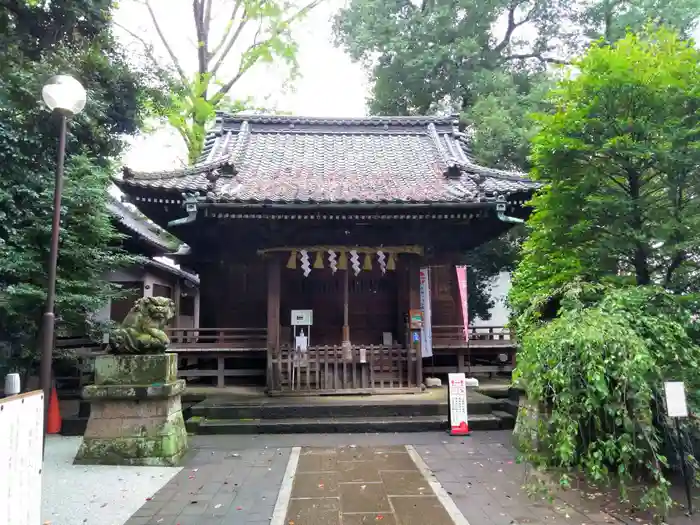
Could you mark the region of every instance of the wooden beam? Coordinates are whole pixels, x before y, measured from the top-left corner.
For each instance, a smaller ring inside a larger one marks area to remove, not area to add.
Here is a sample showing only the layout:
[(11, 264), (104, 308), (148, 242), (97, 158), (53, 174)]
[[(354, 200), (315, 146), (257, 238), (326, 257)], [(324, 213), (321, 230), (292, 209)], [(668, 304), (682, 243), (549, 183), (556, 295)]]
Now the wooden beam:
[(173, 325), (174, 328), (180, 328), (181, 303), (181, 281), (179, 277), (176, 277), (175, 283), (173, 289), (173, 299), (175, 306), (175, 315)]
[(281, 274), (280, 261), (279, 257), (273, 255), (267, 258), (267, 385), (268, 389), (273, 389), (274, 385), (272, 363), (272, 357), (279, 355), (280, 331), (280, 306), (281, 284)]

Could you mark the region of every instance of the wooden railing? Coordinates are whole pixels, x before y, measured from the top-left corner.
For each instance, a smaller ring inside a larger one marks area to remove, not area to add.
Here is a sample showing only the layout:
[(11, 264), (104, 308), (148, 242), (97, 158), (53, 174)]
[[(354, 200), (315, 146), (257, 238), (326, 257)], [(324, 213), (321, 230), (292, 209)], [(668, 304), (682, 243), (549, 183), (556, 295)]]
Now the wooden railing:
[(269, 383), (270, 393), (323, 394), (356, 393), (374, 393), (418, 390), (422, 379), (420, 369), (417, 360), (420, 359), (415, 350), (392, 346), (373, 345), (353, 346), (348, 356), (340, 345), (310, 346), (306, 352), (298, 352), (288, 347), (283, 347), (278, 354), (272, 357), (271, 362)]
[[(514, 337), (509, 328), (499, 325), (469, 326), (469, 347), (495, 348), (510, 347), (515, 345)], [(461, 325), (434, 325), (432, 331), (433, 347), (440, 348), (460, 347), (467, 346), (464, 335), (464, 327)]]
[(256, 350), (266, 348), (267, 328), (169, 328), (165, 330), (170, 339), (170, 350), (175, 351), (181, 350), (194, 351), (209, 351), (219, 349), (237, 349), (241, 350), (250, 349)]
[(106, 353), (106, 345), (94, 341), (85, 335), (80, 337), (56, 337), (54, 345), (54, 356), (56, 360), (54, 366), (54, 377), (57, 388), (61, 393), (63, 398), (70, 397), (79, 397), (82, 387), (92, 382), (94, 377), (94, 360), (96, 356)]

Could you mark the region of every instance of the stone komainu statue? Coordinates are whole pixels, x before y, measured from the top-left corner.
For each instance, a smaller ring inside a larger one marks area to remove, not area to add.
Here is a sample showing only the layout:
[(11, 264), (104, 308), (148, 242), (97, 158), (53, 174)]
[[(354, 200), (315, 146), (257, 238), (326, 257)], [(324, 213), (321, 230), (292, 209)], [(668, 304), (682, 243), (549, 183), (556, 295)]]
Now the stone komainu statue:
[(174, 316), (175, 312), (175, 305), (171, 299), (164, 297), (145, 297), (137, 300), (119, 328), (113, 331), (110, 338), (110, 352), (114, 354), (156, 354), (165, 352), (169, 343), (169, 339), (163, 329)]

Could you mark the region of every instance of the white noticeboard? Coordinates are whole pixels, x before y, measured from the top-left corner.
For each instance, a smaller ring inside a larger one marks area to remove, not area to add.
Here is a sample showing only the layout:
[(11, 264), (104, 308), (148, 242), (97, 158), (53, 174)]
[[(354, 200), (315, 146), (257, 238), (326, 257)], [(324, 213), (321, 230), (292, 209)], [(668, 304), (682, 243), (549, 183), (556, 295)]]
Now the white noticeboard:
[(291, 310), (291, 326), (313, 326), (313, 310)]
[(467, 397), (467, 387), (466, 378), (464, 373), (448, 373), (448, 390), (450, 413), (449, 415), (450, 433), (456, 435), (469, 433), (468, 424)]
[(664, 385), (667, 410), (668, 417), (679, 418), (683, 418), (688, 417), (688, 411), (684, 383), (675, 381), (673, 382), (665, 382)]
[(0, 523), (16, 525), (37, 525), (41, 523), (41, 473), (43, 458), (44, 396), (41, 390), (0, 399), (0, 473)]

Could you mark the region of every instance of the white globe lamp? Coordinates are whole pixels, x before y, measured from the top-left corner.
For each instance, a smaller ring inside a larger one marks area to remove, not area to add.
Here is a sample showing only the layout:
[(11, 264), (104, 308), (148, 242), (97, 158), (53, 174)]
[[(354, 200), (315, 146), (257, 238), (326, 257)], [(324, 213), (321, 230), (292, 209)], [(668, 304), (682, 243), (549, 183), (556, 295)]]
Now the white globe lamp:
[(79, 81), (72, 77), (67, 75), (58, 75), (51, 78), (42, 89), (42, 97), (47, 106), (53, 111), (57, 111), (68, 116), (80, 113), (85, 108), (87, 97), (86, 91)]

